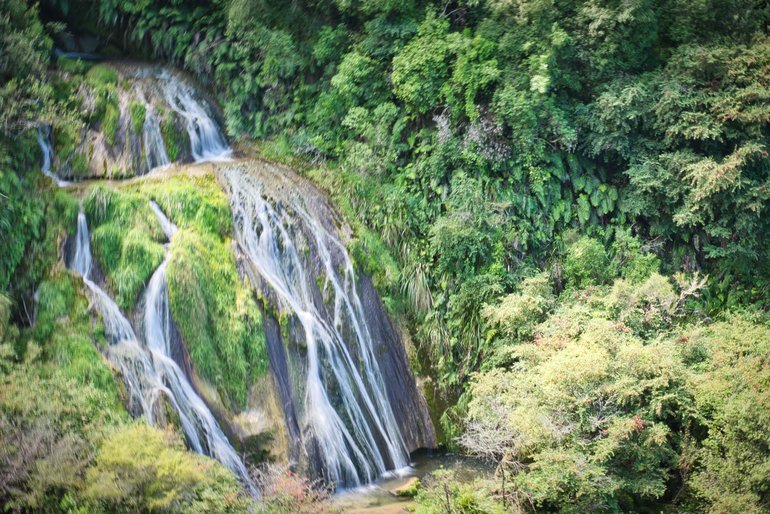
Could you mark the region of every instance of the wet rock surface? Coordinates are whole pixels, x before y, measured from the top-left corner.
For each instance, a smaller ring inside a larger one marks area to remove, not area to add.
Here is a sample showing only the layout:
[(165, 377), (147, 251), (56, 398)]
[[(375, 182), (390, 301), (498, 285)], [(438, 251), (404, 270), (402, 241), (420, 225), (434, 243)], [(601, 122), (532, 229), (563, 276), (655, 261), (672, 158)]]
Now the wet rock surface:
[(427, 407), (411, 373), (403, 345), (368, 276), (355, 272), (346, 248), (352, 232), (315, 187), (286, 168), (255, 160), (218, 166), (217, 176), (231, 200), (242, 271), (262, 300), (271, 370), (278, 390), (291, 443), (290, 457), (302, 473), (340, 485), (356, 485), (372, 481), (385, 471), (406, 466), (411, 450), (436, 446), (436, 438)]

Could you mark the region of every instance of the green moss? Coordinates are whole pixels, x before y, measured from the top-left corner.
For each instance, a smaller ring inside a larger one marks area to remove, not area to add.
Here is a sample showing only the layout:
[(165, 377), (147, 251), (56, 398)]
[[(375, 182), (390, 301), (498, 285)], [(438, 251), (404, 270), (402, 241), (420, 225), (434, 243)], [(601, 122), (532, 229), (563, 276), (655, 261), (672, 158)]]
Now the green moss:
[(120, 116), (120, 111), (116, 102), (110, 101), (106, 103), (104, 114), (101, 123), (101, 128), (108, 142), (112, 145), (116, 143), (119, 126)]
[(173, 316), (186, 343), (194, 365), (204, 378), (212, 382), (229, 402), (239, 408), (245, 405), (249, 384), (267, 370), (268, 363), (260, 313), (248, 290), (242, 285), (236, 270), (234, 258), (227, 240), (192, 230), (181, 230), (172, 241), (168, 272), (169, 296)]
[(46, 361), (54, 365), (63, 376), (82, 384), (88, 384), (108, 394), (112, 400), (104, 407), (119, 413), (122, 408), (113, 376), (97, 349), (103, 341), (101, 337), (99, 323), (95, 324), (89, 310), (89, 301), (86, 296), (81, 279), (66, 271), (59, 271), (48, 279), (42, 282), (38, 290), (38, 311), (35, 326), (30, 332), (32, 340), (42, 345)]
[(58, 69), (65, 72), (81, 75), (89, 69), (89, 65), (84, 61), (80, 59), (76, 59), (64, 57), (57, 58), (56, 64)]
[(199, 177), (180, 177), (176, 176), (161, 182), (152, 182), (142, 186), (142, 191), (147, 194), (159, 204), (165, 213), (174, 220), (177, 225), (184, 228), (194, 228), (202, 232), (207, 232), (223, 238), (232, 233), (232, 219), (228, 201), (216, 182), (211, 176)]
[(152, 274), (163, 261), (165, 254), (163, 246), (159, 243), (152, 240), (145, 227), (138, 226), (132, 229), (126, 233), (122, 241), (120, 266), (111, 276), (117, 303), (127, 310), (136, 303), (137, 298)]
[(84, 154), (80, 152), (76, 152), (72, 157), (71, 164), (71, 168), (73, 176), (78, 177), (85, 177), (88, 173), (88, 159)]
[(106, 85), (116, 85), (118, 80), (117, 73), (114, 69), (104, 65), (94, 65), (86, 74), (86, 79), (89, 84), (95, 87)]
[(116, 270), (119, 266), (121, 254), (121, 241), (123, 234), (114, 224), (104, 224), (92, 229), (91, 234), (91, 244), (93, 253), (103, 270)]
[(164, 236), (150, 207), (147, 198), (135, 192), (126, 192), (99, 186), (92, 189), (85, 198), (83, 206), (92, 230), (92, 251), (115, 295), (116, 301), (121, 308), (128, 310), (133, 307), (139, 294), (155, 269), (162, 262), (165, 253), (161, 242)]
[(179, 134), (177, 133), (174, 115), (172, 112), (161, 113), (160, 129), (166, 151), (168, 156), (171, 161), (177, 160), (180, 154), (180, 147)]
[(412, 498), (416, 496), (419, 492), (421, 487), (421, 483), (419, 479), (415, 478), (415, 479), (394, 491), (395, 495), (401, 497)]
[(90, 114), (90, 123), (98, 123), (98, 129), (102, 131), (110, 144), (114, 145), (117, 139), (120, 123), (120, 111), (118, 103), (117, 86), (118, 78), (115, 70), (103, 65), (96, 65), (87, 72), (85, 82), (90, 87), (90, 94), (93, 98), (94, 106)]
[(144, 104), (139, 102), (131, 101), (130, 106), (131, 125), (133, 133), (141, 133), (144, 125), (146, 114), (146, 108)]

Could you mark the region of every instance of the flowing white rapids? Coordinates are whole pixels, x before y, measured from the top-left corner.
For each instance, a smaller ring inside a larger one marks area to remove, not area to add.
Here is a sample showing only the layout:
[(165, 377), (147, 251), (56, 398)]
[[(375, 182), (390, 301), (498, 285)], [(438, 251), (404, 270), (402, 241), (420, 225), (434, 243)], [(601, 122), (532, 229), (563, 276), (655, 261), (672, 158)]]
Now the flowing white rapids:
[(195, 162), (218, 161), (224, 161), (229, 160), (232, 152), (218, 126), (202, 103), (197, 100), (195, 91), (191, 85), (178, 79), (175, 75), (163, 69), (160, 78), (167, 102), (171, 108), (184, 119), (191, 144), (191, 151)]
[(154, 108), (145, 102), (145, 118), (143, 126), (143, 140), (146, 157), (147, 169), (152, 170), (158, 167), (164, 167), (170, 164), (170, 160), (166, 151), (162, 135), (158, 118)]
[(86, 218), (84, 212), (79, 212), (77, 220), (77, 228), (75, 253), (69, 267), (85, 279), (89, 279), (92, 265), (92, 256), (90, 246), (90, 237)]
[[(264, 195), (262, 185), (254, 175), (237, 168), (228, 168), (221, 173), (230, 190), (230, 201), (238, 242), (251, 263), (277, 296), (281, 307), (291, 309), (304, 330), (307, 358), (304, 399), (300, 421), (304, 437), (317, 443), (327, 478), (335, 483), (354, 486), (371, 481), (391, 469), (399, 469), (408, 466), (409, 455), (386, 392), (363, 307), (356, 289), (355, 271), (344, 244), (307, 211), (300, 199), (287, 206), (271, 205)], [(314, 274), (297, 249), (298, 238), (304, 235), (317, 253), (327, 301), (325, 306), (313, 292), (317, 286)]]
[(178, 229), (165, 215), (155, 201), (151, 201), (150, 206), (156, 216), (167, 239), (170, 243), (171, 238), (177, 233)]
[[(177, 414), (189, 446), (196, 452), (208, 455), (218, 460), (237, 474), (253, 495), (257, 495), (257, 491), (243, 463), (225, 436), (211, 412), (189, 383), (184, 373), (171, 356), (171, 324), (166, 276), (167, 260), (163, 262), (152, 276), (145, 292), (143, 320), (145, 346), (140, 343), (131, 325), (111, 298), (89, 278), (92, 265), (88, 228), (85, 216), (82, 212), (78, 215), (78, 226), (75, 252), (69, 267), (80, 274), (91, 293), (92, 300), (103, 318), (106, 332), (111, 344), (106, 353), (111, 362), (119, 369), (129, 392), (131, 409), (139, 408), (146, 417), (149, 424), (155, 425), (157, 413), (162, 412), (162, 399), (168, 401)], [(153, 201), (152, 206), (168, 239), (176, 233), (177, 229)]]
[[(172, 160), (202, 162), (231, 160), (232, 151), (216, 118), (213, 107), (191, 81), (182, 75), (164, 67), (124, 64), (113, 64), (114, 69), (120, 74), (121, 82), (132, 83), (130, 88), (120, 87), (116, 92), (120, 118), (117, 136), (112, 142), (98, 133), (98, 129), (89, 125), (71, 156), (86, 157), (85, 177), (110, 176), (114, 169), (130, 175), (138, 175), (169, 166)], [(36, 134), (42, 155), (41, 171), (63, 188), (72, 183), (60, 179), (52, 168), (54, 155), (51, 128), (42, 122)], [(141, 127), (133, 125), (136, 104), (144, 107), (144, 117)], [(58, 171), (64, 176), (74, 180), (68, 167), (64, 166)]]
[(60, 179), (55, 173), (51, 171), (53, 160), (53, 148), (50, 139), (50, 127), (44, 126), (37, 129), (37, 140), (41, 149), (43, 161), (41, 166), (41, 170), (43, 174), (50, 178), (56, 183), (58, 187), (65, 187), (70, 185), (71, 183)]

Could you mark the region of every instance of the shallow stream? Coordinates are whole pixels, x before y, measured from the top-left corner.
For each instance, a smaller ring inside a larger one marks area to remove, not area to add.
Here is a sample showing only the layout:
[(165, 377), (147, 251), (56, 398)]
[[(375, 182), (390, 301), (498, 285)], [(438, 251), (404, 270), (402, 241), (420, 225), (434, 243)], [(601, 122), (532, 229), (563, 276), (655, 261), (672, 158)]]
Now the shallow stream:
[(427, 475), (439, 469), (455, 469), (457, 479), (461, 482), (470, 482), (477, 478), (491, 477), (494, 470), (490, 465), (480, 460), (440, 451), (419, 450), (411, 455), (411, 466), (387, 475), (380, 478), (373, 483), (361, 487), (339, 491), (333, 495), (333, 505), (342, 512), (348, 514), (392, 514), (408, 512), (408, 508), (416, 505), (413, 499), (396, 496), (394, 491), (408, 484), (416, 478), (423, 479)]

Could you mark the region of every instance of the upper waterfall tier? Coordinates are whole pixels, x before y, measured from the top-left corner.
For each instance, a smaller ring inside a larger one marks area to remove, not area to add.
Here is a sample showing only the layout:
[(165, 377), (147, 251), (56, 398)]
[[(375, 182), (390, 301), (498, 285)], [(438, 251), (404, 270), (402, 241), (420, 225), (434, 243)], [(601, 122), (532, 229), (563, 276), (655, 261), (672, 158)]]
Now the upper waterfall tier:
[(290, 172), (257, 162), (252, 166), (240, 164), (224, 167), (219, 177), (230, 198), (237, 240), (245, 258), (245, 269), (251, 283), (260, 288), (265, 301), (289, 317), (282, 320), (285, 330), (267, 330), (271, 367), (281, 390), (289, 432), (296, 438), (294, 455), (308, 472), (343, 487), (370, 482), (385, 472), (409, 465), (409, 452), (419, 447), (435, 447), (435, 435), (425, 404), (411, 375), (404, 348), (369, 280), (355, 270), (344, 243), (348, 230), (319, 192)]
[(85, 113), (83, 121), (87, 128), (75, 135), (54, 123), (52, 132), (46, 125), (39, 135), (44, 173), (55, 179), (114, 178), (142, 175), (154, 169), (174, 163), (221, 161), (229, 159), (232, 152), (225, 137), (214, 106), (186, 75), (165, 67), (116, 63), (98, 64), (79, 83), (78, 94), (81, 98)]

